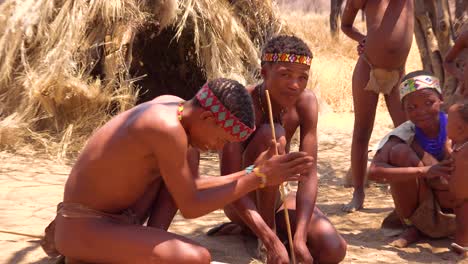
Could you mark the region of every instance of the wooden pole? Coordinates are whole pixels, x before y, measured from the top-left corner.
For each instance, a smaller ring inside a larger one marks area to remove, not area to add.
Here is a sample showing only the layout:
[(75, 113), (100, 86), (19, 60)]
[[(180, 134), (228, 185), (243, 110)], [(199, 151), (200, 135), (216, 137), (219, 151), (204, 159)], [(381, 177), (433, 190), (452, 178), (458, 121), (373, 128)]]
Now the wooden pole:
[[(292, 264), (296, 264), (296, 261), (294, 248), (291, 229), (290, 220), (288, 210), (286, 206), (284, 206), (285, 219), (287, 230), (289, 245), (290, 250), (292, 258)], [(268, 105), (269, 117), (270, 124), (272, 132), (272, 137), (275, 142), (275, 146), (276, 146), (276, 139), (275, 128), (273, 119), (272, 108), (269, 94), (268, 90), (265, 89), (266, 96), (266, 100)], [(285, 198), (285, 188), (283, 182), (280, 186), (280, 190), (283, 202), (284, 202)], [(276, 147), (275, 147), (275, 151), (276, 155), (278, 155), (278, 151)]]
[(0, 228), (0, 233), (10, 234), (15, 235), (23, 236), (33, 238), (43, 239), (44, 237), (39, 235), (24, 233), (12, 231), (6, 230), (1, 230)]

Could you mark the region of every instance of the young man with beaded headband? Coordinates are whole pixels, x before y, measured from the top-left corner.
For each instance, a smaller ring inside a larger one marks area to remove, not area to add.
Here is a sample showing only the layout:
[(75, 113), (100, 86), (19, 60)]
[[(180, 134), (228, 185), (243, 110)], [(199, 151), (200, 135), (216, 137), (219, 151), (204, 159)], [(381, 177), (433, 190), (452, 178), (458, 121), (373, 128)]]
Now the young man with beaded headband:
[(447, 136), (447, 115), (441, 111), (442, 97), (439, 80), (430, 73), (423, 71), (416, 71), (405, 76), (400, 86), (400, 97), (403, 108), (409, 120), (398, 127), (384, 137), (377, 147), (377, 152), (371, 164), (369, 171), (369, 179), (390, 184), (396, 212), (406, 229), (392, 244), (397, 247), (405, 247), (411, 243), (415, 242), (420, 238), (421, 233), (434, 238), (445, 237), (455, 234), (455, 217), (453, 213), (458, 201), (449, 191), (449, 186), (447, 180), (453, 169), (453, 162), (450, 156), (451, 152), (451, 143)]
[[(291, 140), (296, 130), (300, 128), (300, 151), (304, 151), (317, 159), (317, 101), (313, 92), (305, 89), (309, 76), (312, 54), (307, 45), (298, 37), (281, 35), (269, 40), (262, 52), (261, 73), (263, 80), (259, 85), (246, 87), (252, 96), (257, 130), (244, 142), (227, 143), (222, 152), (221, 165), (221, 174), (225, 175), (239, 170), (254, 161), (267, 148), (272, 137), (265, 91), (268, 90), (270, 95), (277, 140), (281, 144), (280, 155), (289, 152)], [(316, 159), (313, 165), (304, 175), (304, 179), (299, 184), (297, 194), (289, 194), (281, 204), (278, 185), (263, 188), (243, 197), (225, 208), (225, 213), (233, 221), (212, 229), (209, 234), (221, 234), (236, 230), (252, 231), (262, 241), (266, 251), (268, 263), (289, 263), (288, 250), (289, 246), (282, 244), (288, 239), (283, 209), (288, 208), (292, 228), (295, 257), (299, 263), (310, 263), (314, 260), (321, 263), (339, 263), (346, 255), (346, 243), (323, 213), (315, 205), (317, 190), (317, 172)]]
[(66, 257), (66, 263), (209, 263), (211, 258), (207, 250), (190, 240), (166, 231), (178, 208), (185, 217), (192, 218), (200, 216), (223, 206), (260, 187), (277, 185), (286, 180), (297, 180), (300, 174), (311, 169), (313, 158), (303, 152), (292, 153), (287, 156), (273, 156), (276, 147), (273, 143), (248, 169), (241, 169), (226, 177), (200, 178), (196, 169), (198, 161), (192, 154), (191, 147), (201, 150), (221, 149), (226, 142), (239, 142), (248, 137), (255, 129), (252, 101), (245, 88), (237, 82), (226, 79), (216, 79), (204, 85), (192, 100), (185, 101), (175, 96), (164, 95), (119, 114), (94, 133), (78, 158), (66, 182), (63, 202), (58, 205), (56, 218), (46, 229), (46, 235), (42, 245), (48, 254), (54, 256), (61, 255)]

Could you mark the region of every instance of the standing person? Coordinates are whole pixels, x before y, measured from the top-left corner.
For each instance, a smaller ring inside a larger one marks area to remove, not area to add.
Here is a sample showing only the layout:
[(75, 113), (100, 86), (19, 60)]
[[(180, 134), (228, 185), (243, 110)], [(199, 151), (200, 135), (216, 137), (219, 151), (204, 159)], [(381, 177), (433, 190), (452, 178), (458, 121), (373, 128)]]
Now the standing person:
[[(184, 217), (193, 218), (206, 214), (237, 199), (261, 186), (275, 186), (286, 180), (297, 180), (297, 174), (309, 171), (312, 165), (312, 158), (304, 153), (292, 153), (286, 156), (272, 156), (277, 145), (270, 144), (268, 152), (263, 153), (249, 170), (240, 169), (228, 176), (194, 179), (193, 164), (199, 161), (188, 157), (189, 146), (202, 150), (221, 149), (225, 143), (242, 141), (254, 131), (255, 125), (251, 99), (245, 88), (237, 82), (226, 79), (216, 79), (204, 85), (190, 101), (184, 101), (179, 97), (165, 95), (137, 106), (116, 116), (97, 131), (89, 140), (72, 169), (65, 186), (63, 202), (58, 205), (56, 218), (46, 230), (46, 236), (43, 247), (51, 255), (64, 255), (68, 263), (209, 263), (211, 258), (207, 250), (189, 239), (166, 231), (178, 207)], [(148, 226), (141, 225), (148, 219)]]
[[(355, 120), (354, 124), (351, 155), (351, 173), (354, 190), (352, 201), (343, 207), (343, 211), (350, 212), (356, 210), (360, 210), (363, 206), (365, 196), (364, 189), (365, 176), (367, 172), (368, 148), (370, 138), (372, 133), (379, 94), (383, 92), (387, 106), (395, 127), (403, 123), (406, 119), (400, 105), (398, 87), (400, 81), (404, 74), (406, 61), (412, 44), (414, 23), (414, 5), (413, 0), (380, 0), (376, 1), (360, 0), (347, 0), (346, 6), (343, 13), (341, 29), (349, 37), (359, 43), (358, 48), (359, 58), (355, 67), (352, 80), (352, 89)], [(358, 10), (365, 12), (367, 28), (367, 36), (360, 32), (353, 26)]]
[(314, 164), (305, 174), (304, 178), (299, 184), (297, 192), (286, 196), (282, 204), (277, 184), (260, 189), (225, 207), (225, 213), (233, 223), (224, 224), (214, 229), (210, 233), (223, 233), (235, 226), (253, 232), (262, 242), (266, 249), (268, 263), (289, 263), (287, 248), (282, 242), (288, 241), (284, 210), (287, 209), (290, 217), (296, 259), (300, 263), (338, 263), (345, 257), (347, 244), (328, 219), (315, 205), (318, 187), (317, 172), (317, 133), (318, 109), (316, 95), (310, 90), (306, 90), (312, 57), (312, 53), (304, 41), (296, 37), (281, 35), (269, 40), (262, 52), (261, 72), (262, 82), (255, 86), (247, 87), (253, 99), (255, 117), (257, 130), (244, 142), (227, 143), (223, 150), (221, 161), (221, 174), (225, 175), (235, 172), (257, 159), (262, 152), (266, 150), (272, 137), (265, 91), (268, 90), (270, 95), (277, 140), (280, 144), (280, 154), (288, 153), (293, 135), (298, 127), (300, 131), (300, 144), (299, 149), (314, 157)]

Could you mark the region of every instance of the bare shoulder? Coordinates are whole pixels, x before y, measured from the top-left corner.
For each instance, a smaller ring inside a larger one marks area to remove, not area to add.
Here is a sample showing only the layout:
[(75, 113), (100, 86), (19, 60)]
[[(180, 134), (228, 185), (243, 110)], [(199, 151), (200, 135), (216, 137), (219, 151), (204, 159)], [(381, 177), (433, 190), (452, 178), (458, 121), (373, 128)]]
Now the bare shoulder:
[(177, 104), (170, 98), (160, 98), (163, 100), (154, 100), (148, 103), (141, 111), (142, 111), (130, 127), (132, 133), (136, 134), (149, 145), (157, 145), (162, 147), (166, 144), (180, 144), (187, 145), (187, 137), (185, 131), (180, 123), (174, 110), (174, 104)]
[(303, 91), (296, 104), (297, 107), (299, 112), (308, 111), (317, 111), (318, 105), (318, 103), (317, 98), (315, 94), (312, 90), (307, 89)]

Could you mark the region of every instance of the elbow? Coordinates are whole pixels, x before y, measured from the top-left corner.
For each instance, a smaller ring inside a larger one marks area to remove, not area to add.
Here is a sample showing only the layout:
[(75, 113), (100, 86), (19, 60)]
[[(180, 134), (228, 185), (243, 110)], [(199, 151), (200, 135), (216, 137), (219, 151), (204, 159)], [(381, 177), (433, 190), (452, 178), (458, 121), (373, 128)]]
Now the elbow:
[(197, 210), (194, 210), (195, 206), (185, 206), (184, 208), (180, 207), (179, 209), (182, 216), (187, 219), (193, 219), (201, 216), (203, 214), (198, 213)]
[(343, 22), (340, 27), (341, 31), (345, 34), (348, 35), (348, 34), (352, 28), (353, 27), (347, 24), (343, 24)]

